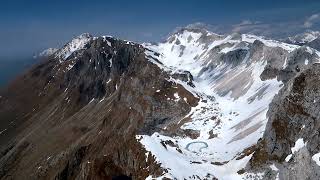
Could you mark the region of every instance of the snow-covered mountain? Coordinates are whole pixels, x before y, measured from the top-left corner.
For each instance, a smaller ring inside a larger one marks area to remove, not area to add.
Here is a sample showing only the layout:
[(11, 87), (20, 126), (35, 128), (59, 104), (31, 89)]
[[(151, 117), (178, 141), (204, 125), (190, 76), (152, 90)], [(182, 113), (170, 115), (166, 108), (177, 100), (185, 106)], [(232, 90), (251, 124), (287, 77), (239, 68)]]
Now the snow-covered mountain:
[(317, 131), (320, 127), (318, 99), (320, 90), (316, 82), (320, 79), (318, 63), (320, 59), (320, 52), (307, 46), (295, 45), (247, 34), (219, 35), (198, 26), (189, 26), (177, 30), (163, 42), (156, 44), (145, 43), (141, 44), (114, 38), (110, 36), (94, 37), (86, 33), (75, 38), (14, 82), (0, 94), (0, 117), (4, 128), (0, 129), (1, 158), (0, 163), (0, 179), (20, 178), (26, 175), (32, 179), (110, 179), (124, 175), (137, 179), (268, 179), (305, 177), (319, 178), (317, 160), (320, 150)]
[(288, 37), (287, 41), (294, 44), (303, 44), (308, 43), (320, 37), (320, 33), (319, 31), (315, 31), (307, 30), (306, 32), (298, 34), (294, 36), (290, 37)]
[[(179, 71), (189, 71), (193, 77), (194, 88), (174, 79), (169, 80), (183, 85), (191, 92), (200, 99), (198, 105), (191, 110), (185, 117), (187, 121), (183, 119), (174, 124), (169, 124), (164, 128), (164, 132), (172, 126), (178, 126), (182, 129), (192, 131), (197, 135), (189, 136), (185, 134), (177, 136), (168, 136), (157, 133), (150, 136), (144, 135), (137, 137), (144, 146), (156, 159), (166, 171), (159, 179), (164, 177), (181, 179), (197, 177), (201, 179), (209, 178), (228, 179), (250, 179), (251, 173), (237, 174), (240, 170), (244, 169), (252, 155), (244, 156), (247, 150), (256, 145), (257, 141), (262, 138), (268, 118), (266, 114), (270, 103), (283, 85), (280, 79), (280, 71), (287, 69), (293, 64), (304, 67), (319, 61), (319, 53), (309, 48), (304, 50), (300, 47), (271, 40), (267, 40), (257, 36), (244, 34), (235, 34), (223, 36), (201, 29), (183, 28), (168, 38), (166, 42), (155, 45), (145, 44), (147, 57), (152, 61), (157, 58), (156, 64), (161, 68), (171, 73)], [(296, 62), (292, 55), (298, 51), (305, 51), (311, 58), (304, 61)], [(168, 146), (163, 146), (162, 142), (173, 142)], [(177, 93), (178, 100), (185, 98)]]
[(292, 44), (300, 45), (301, 46), (305, 45), (318, 50), (319, 52), (320, 48), (320, 32), (318, 31), (313, 31), (309, 30), (305, 32), (288, 38), (282, 41)]

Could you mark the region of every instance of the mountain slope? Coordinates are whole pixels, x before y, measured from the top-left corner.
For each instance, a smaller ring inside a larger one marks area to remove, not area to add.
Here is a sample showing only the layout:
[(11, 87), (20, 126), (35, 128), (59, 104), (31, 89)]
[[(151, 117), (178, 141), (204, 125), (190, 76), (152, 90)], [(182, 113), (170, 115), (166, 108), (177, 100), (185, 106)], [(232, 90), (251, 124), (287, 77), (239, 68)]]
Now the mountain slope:
[[(309, 87), (316, 78), (310, 83), (305, 83), (300, 77), (304, 74), (311, 78), (319, 61), (319, 52), (309, 47), (288, 44), (247, 34), (218, 35), (201, 28), (187, 27), (176, 31), (164, 42), (157, 44), (139, 44), (114, 38), (109, 36), (95, 37), (88, 34), (83, 34), (75, 38), (41, 62), (0, 92), (0, 119), (1, 125), (0, 142), (1, 146), (0, 175), (1, 179), (111, 179), (123, 175), (136, 179), (216, 179), (245, 179), (287, 177), (300, 177), (301, 173), (290, 170), (291, 162), (286, 165), (283, 156), (289, 155), (291, 146), (299, 137), (299, 133), (287, 134), (290, 138), (278, 138), (279, 129), (271, 123), (280, 121), (278, 116), (287, 113), (290, 117), (290, 106), (276, 107), (283, 102), (287, 95), (295, 95), (296, 89), (293, 82)], [(307, 151), (312, 158), (320, 149), (313, 144)], [(275, 146), (283, 147), (284, 151), (273, 151)], [(310, 129), (305, 136), (315, 133), (315, 129)], [(308, 177), (318, 177), (313, 172), (309, 172)], [(314, 105), (308, 104), (304, 107), (312, 109)], [(307, 94), (299, 99), (309, 98)], [(293, 121), (293, 127), (298, 126)]]
[[(187, 138), (183, 136), (168, 137), (155, 135), (151, 136), (142, 136), (145, 140), (140, 140), (147, 150), (155, 153), (162, 165), (169, 169), (165, 177), (180, 179), (198, 177), (202, 179), (212, 177), (223, 179), (248, 178), (250, 174), (239, 175), (237, 172), (242, 170), (250, 159), (252, 150), (259, 138), (261, 138), (267, 122), (268, 105), (283, 85), (280, 80), (288, 79), (294, 66), (304, 69), (312, 63), (320, 61), (316, 51), (265, 39), (250, 35), (241, 35), (221, 36), (202, 30), (185, 28), (168, 38), (167, 42), (156, 45), (146, 45), (147, 48), (160, 53), (159, 61), (163, 62), (167, 71), (190, 71), (194, 78), (195, 87), (191, 91), (198, 95), (202, 103), (192, 110), (187, 117), (192, 119), (185, 123), (179, 123), (182, 129), (189, 129), (198, 131), (198, 138)], [(165, 150), (159, 151), (161, 147), (160, 142), (169, 140), (182, 150), (183, 156), (173, 148), (170, 152)], [(313, 60), (305, 64), (305, 58)], [(173, 162), (166, 160), (171, 158)], [(180, 156), (178, 159), (173, 156)], [(300, 56), (295, 55), (304, 53)]]
[[(139, 45), (130, 43), (107, 37), (101, 37), (88, 43), (86, 49), (82, 49), (74, 53), (66, 61), (59, 59), (53, 58), (36, 66), (1, 93), (1, 122), (6, 129), (2, 130), (1, 139), (2, 154), (1, 163), (1, 179), (8, 179), (67, 179), (103, 179), (118, 175), (126, 174), (138, 179), (143, 178), (148, 171), (139, 168), (146, 166), (144, 151), (139, 148), (134, 136), (142, 127), (142, 123), (145, 118), (152, 119), (156, 118), (163, 119), (163, 114), (150, 111), (154, 108), (171, 107), (165, 99), (162, 105), (161, 100), (153, 88), (163, 89), (167, 87), (168, 91), (175, 86), (158, 76), (164, 74), (154, 65), (146, 60), (143, 55), (143, 48)], [(175, 104), (186, 108), (186, 109), (171, 111), (175, 117), (188, 110), (188, 106), (181, 104)], [(6, 147), (2, 145), (10, 141)], [(165, 108), (169, 113), (171, 108)], [(151, 81), (157, 77), (158, 81)]]

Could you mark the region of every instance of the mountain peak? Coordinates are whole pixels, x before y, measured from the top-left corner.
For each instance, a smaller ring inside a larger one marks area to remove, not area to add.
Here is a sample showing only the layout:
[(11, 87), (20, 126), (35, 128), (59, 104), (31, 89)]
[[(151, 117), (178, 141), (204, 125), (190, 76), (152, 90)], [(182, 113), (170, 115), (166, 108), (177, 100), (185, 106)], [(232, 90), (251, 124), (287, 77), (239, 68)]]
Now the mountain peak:
[(198, 22), (197, 23), (189, 24), (183, 27), (176, 27), (174, 31), (173, 32), (169, 34), (169, 38), (170, 37), (174, 35), (177, 35), (182, 34), (186, 32), (200, 33), (204, 35), (209, 35), (207, 34), (214, 35), (222, 36), (210, 31), (211, 27), (212, 26), (204, 23)]
[(93, 38), (94, 37), (90, 34), (88, 33), (84, 33), (74, 38), (69, 42), (62, 48), (56, 53), (56, 57), (66, 60), (73, 52), (84, 48), (88, 42), (92, 40)]
[(92, 38), (93, 36), (89, 33), (85, 32), (87, 33), (83, 33), (77, 36), (76, 38), (81, 39), (88, 38)]

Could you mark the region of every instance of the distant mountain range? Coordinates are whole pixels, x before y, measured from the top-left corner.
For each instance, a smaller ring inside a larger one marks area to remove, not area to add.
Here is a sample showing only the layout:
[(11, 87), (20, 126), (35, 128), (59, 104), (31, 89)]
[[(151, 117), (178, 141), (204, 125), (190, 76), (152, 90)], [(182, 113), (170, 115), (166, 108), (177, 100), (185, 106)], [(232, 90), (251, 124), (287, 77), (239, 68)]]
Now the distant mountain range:
[(291, 43), (291, 44), (304, 45), (311, 47), (315, 49), (320, 50), (320, 32), (318, 31), (311, 31), (309, 30), (305, 32), (300, 34), (294, 35), (296, 36), (289, 37), (286, 39), (284, 39), (284, 42)]

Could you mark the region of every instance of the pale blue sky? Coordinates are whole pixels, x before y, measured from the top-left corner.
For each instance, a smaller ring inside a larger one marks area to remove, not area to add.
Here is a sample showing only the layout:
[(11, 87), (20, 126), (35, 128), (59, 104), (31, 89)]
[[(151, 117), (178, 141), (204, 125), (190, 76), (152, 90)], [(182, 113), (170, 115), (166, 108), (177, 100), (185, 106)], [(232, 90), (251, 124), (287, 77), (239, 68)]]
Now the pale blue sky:
[(226, 33), (234, 31), (245, 32), (250, 32), (267, 36), (273, 36), (277, 37), (289, 35), (309, 29), (318, 30), (320, 26), (320, 1), (314, 0), (283, 0), (279, 1), (237, 0), (178, 0), (163, 0), (159, 1), (145, 0), (93, 0), (89, 1), (79, 0), (2, 0), (0, 8), (0, 59), (22, 58), (30, 57), (35, 53), (50, 47), (58, 47), (62, 45), (73, 37), (84, 32), (88, 32), (94, 35), (111, 35), (126, 39), (137, 41), (159, 41), (178, 26), (184, 26), (191, 23), (200, 22), (212, 25), (211, 29), (220, 33)]

